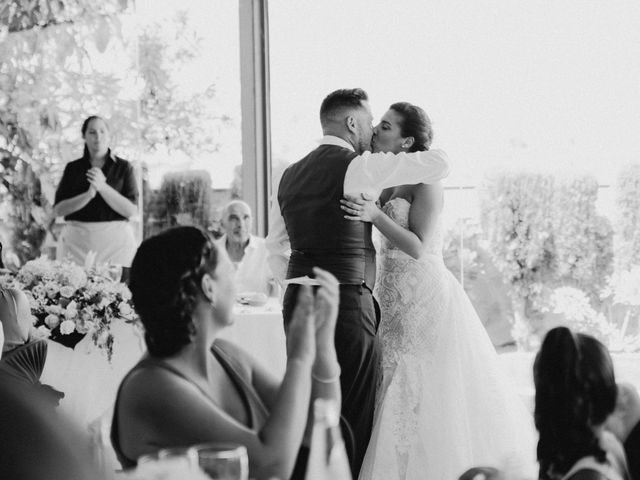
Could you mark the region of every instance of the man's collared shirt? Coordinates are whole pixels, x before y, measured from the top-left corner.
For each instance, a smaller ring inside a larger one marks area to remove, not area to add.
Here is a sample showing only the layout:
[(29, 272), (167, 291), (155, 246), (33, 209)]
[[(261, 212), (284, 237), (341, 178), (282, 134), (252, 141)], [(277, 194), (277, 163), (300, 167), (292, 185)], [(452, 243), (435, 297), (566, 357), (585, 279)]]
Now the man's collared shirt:
[[(264, 239), (251, 234), (248, 244), (245, 249), (243, 259), (239, 262), (233, 262), (236, 267), (235, 282), (237, 293), (252, 293), (257, 292), (264, 293), (268, 295), (270, 291), (269, 283), (274, 277), (267, 262), (267, 257), (268, 253)], [(216, 240), (217, 248), (226, 249), (227, 236), (225, 235)]]
[[(425, 183), (432, 184), (446, 177), (449, 172), (448, 157), (442, 150), (434, 150), (406, 153), (365, 152), (354, 158), (348, 166), (343, 184), (343, 190), (346, 195), (365, 195), (376, 200), (384, 189), (399, 185)], [(269, 219), (269, 232), (266, 239), (269, 266), (277, 279), (281, 281), (285, 278), (290, 254), (290, 242), (278, 200), (278, 187), (273, 194)], [(344, 148), (353, 152), (353, 147), (343, 139), (332, 135), (325, 135), (319, 145), (332, 145)]]

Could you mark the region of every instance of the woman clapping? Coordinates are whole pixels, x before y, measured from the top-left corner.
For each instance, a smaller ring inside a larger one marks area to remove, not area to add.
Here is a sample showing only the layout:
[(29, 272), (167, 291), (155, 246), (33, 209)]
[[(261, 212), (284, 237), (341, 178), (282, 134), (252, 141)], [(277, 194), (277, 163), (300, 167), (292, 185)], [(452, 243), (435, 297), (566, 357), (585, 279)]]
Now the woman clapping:
[(138, 457), (165, 447), (187, 446), (204, 442), (229, 442), (245, 445), (248, 452), (251, 478), (290, 478), (307, 426), (310, 401), (318, 397), (331, 398), (340, 403), (339, 370), (333, 341), (338, 301), (338, 284), (333, 276), (317, 268), (315, 274), (321, 285), (314, 296), (308, 287), (301, 290), (293, 321), (288, 332), (288, 358), (285, 376), (282, 380), (273, 377), (248, 354), (232, 344), (218, 338), (220, 332), (233, 322), (232, 309), (235, 298), (232, 264), (223, 249), (218, 249), (206, 233), (195, 227), (177, 227), (145, 240), (138, 250), (132, 264), (130, 283), (134, 305), (144, 325), (148, 354), (123, 380), (117, 398), (112, 428), (112, 442), (124, 468), (135, 465)]

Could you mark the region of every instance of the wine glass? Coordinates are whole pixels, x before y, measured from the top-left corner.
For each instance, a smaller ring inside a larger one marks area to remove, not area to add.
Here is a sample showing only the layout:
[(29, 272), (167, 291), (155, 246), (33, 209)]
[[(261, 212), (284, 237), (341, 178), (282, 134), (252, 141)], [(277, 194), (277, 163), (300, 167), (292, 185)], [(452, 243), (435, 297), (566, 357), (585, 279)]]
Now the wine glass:
[(177, 465), (179, 464), (190, 471), (198, 467), (198, 455), (193, 447), (174, 447), (162, 449), (158, 452), (158, 458), (160, 462), (167, 463), (171, 463)]
[(248, 480), (248, 460), (247, 451), (245, 446), (234, 444), (208, 443), (197, 445), (193, 448), (197, 452), (198, 462), (202, 470), (213, 480)]

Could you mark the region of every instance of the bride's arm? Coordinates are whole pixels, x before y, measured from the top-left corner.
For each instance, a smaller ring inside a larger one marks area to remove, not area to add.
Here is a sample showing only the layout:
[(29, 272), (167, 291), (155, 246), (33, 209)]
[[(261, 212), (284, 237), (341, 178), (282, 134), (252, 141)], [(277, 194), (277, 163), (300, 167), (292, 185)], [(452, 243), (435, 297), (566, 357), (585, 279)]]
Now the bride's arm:
[(417, 185), (412, 189), (413, 197), (409, 213), (409, 230), (405, 229), (396, 223), (377, 207), (374, 202), (355, 199), (341, 201), (343, 210), (350, 214), (344, 217), (351, 220), (372, 222), (379, 230), (387, 238), (399, 249), (416, 259), (422, 255), (425, 243), (433, 233), (443, 203), (441, 182), (437, 183), (430, 185), (423, 184)]

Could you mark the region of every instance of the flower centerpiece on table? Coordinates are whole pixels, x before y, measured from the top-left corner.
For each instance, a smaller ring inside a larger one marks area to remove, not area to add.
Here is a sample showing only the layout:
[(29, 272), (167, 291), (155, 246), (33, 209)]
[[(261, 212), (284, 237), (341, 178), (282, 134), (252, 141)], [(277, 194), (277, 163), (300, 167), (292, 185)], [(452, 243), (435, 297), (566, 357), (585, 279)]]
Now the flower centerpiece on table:
[(67, 346), (69, 337), (74, 334), (81, 339), (85, 334), (90, 334), (94, 344), (104, 351), (110, 361), (113, 351), (113, 336), (110, 328), (114, 321), (124, 321), (132, 323), (138, 320), (131, 304), (131, 293), (127, 286), (110, 278), (108, 266), (93, 267), (87, 271), (69, 261), (53, 261), (44, 256), (25, 264), (14, 276), (4, 275), (0, 278), (0, 285), (22, 289), (29, 298), (32, 314), (34, 318), (34, 336), (42, 338), (49, 338)]

